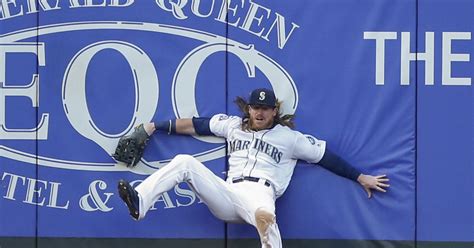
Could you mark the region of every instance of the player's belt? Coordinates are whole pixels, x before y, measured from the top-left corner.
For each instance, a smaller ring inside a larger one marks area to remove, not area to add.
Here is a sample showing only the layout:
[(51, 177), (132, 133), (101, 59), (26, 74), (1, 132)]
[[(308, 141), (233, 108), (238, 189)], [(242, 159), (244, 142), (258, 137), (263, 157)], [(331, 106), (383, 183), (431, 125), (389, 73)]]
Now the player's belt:
[(259, 182), (263, 181), (263, 184), (268, 187), (271, 185), (269, 181), (265, 179), (254, 177), (236, 177), (232, 179), (233, 184), (234, 183), (237, 183), (245, 181)]

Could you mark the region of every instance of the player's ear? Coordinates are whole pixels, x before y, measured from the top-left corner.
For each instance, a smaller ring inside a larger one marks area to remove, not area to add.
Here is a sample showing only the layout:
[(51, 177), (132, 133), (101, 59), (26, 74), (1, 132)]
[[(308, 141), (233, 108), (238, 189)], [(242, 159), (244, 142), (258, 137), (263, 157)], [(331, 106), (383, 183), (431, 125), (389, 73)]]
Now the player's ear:
[(274, 117), (278, 115), (279, 113), (280, 107), (282, 103), (282, 102), (277, 99), (276, 101), (276, 105), (274, 109), (273, 110), (273, 115)]
[(278, 107), (274, 107), (276, 108), (273, 108), (273, 114), (272, 112), (273, 117), (278, 116), (276, 115), (280, 112), (279, 111)]

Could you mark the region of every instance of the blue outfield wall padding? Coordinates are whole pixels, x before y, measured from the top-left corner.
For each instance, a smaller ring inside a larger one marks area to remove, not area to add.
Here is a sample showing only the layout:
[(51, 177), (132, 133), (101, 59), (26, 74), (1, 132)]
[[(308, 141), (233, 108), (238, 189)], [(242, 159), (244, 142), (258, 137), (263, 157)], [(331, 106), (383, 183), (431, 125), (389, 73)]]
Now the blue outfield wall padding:
[(110, 157), (119, 138), (142, 122), (211, 115), (218, 113), (240, 114), (232, 100), (258, 87), (272, 88), (283, 103), (282, 112), (296, 115), (296, 129), (327, 141), (328, 147), (366, 174), (387, 174), (391, 185), (387, 193), (375, 193), (371, 200), (358, 184), (335, 175), (316, 165), (299, 162), (287, 191), (277, 202), (277, 218), (282, 237), (296, 242), (358, 240), (378, 246), (402, 244), (410, 246), (417, 241), (438, 242), (472, 242), (473, 108), (472, 91), (472, 2), (468, 0), (442, 1), (413, 0), (395, 1), (366, 0), (234, 1), (101, 1), (16, 1), (0, 2), (0, 68), (0, 211), (8, 214), (0, 216), (0, 240), (11, 242), (11, 237), (24, 237), (27, 243), (37, 237), (63, 241), (81, 237), (93, 240), (129, 238), (146, 240), (145, 244), (154, 239), (206, 239), (220, 247), (222, 240), (230, 239), (228, 245), (258, 238), (257, 230), (247, 225), (225, 224), (214, 216), (184, 182), (160, 197), (143, 221), (133, 221), (116, 191), (116, 183), (121, 178), (138, 183), (180, 153), (193, 154), (217, 175), (224, 178), (226, 146), (222, 139), (155, 134), (150, 140), (142, 162), (132, 170), (116, 162)]
[[(117, 192), (117, 181), (122, 178), (136, 183), (167, 163), (178, 153), (196, 154), (216, 174), (222, 177), (225, 166), (223, 140), (206, 142), (190, 137), (179, 136), (172, 139), (164, 134), (157, 134), (150, 140), (142, 162), (133, 171), (115, 162), (111, 157), (119, 137), (131, 132), (133, 127), (143, 122), (224, 112), (225, 92), (225, 77), (225, 45), (220, 45), (219, 50), (210, 54), (204, 48), (213, 43), (225, 44), (226, 26), (220, 22), (196, 17), (184, 22), (152, 1), (145, 1), (127, 6), (114, 6), (111, 2), (101, 6), (97, 4), (61, 1), (57, 7), (44, 4), (36, 6), (18, 1), (18, 5), (7, 4), (10, 12), (3, 12), (2, 25), (8, 23), (0, 37), (0, 45), (10, 46), (37, 38), (45, 50), (40, 52), (45, 62), (38, 67), (40, 76), (38, 118), (44, 113), (49, 114), (49, 121), (41, 126), (47, 130), (46, 137), (37, 140), (38, 160), (33, 159), (35, 155), (34, 142), (32, 151), (25, 148), (26, 141), (20, 140), (8, 143), (1, 138), (2, 143), (16, 153), (2, 153), (2, 169), (16, 175), (39, 180), (36, 188), (30, 188), (30, 194), (36, 199), (37, 205), (25, 203), (25, 192), (30, 182), (17, 180), (15, 200), (6, 199), (8, 187), (2, 187), (1, 209), (11, 214), (2, 217), (0, 236), (13, 236), (117, 238), (202, 238), (225, 239), (224, 223), (215, 219), (193, 191), (184, 183), (162, 195), (142, 222), (133, 221)], [(2, 116), (4, 110), (11, 128), (26, 128), (14, 121), (30, 111), (21, 104), (8, 103), (7, 108), (2, 101)], [(31, 79), (31, 72), (9, 60), (7, 67), (9, 75), (18, 75), (21, 71)], [(39, 23), (25, 27), (23, 20), (35, 16), (28, 13), (35, 7), (39, 10)], [(2, 176), (2, 185), (8, 186), (9, 176)], [(31, 228), (20, 228), (20, 223), (32, 223)], [(19, 216), (29, 218), (21, 222), (14, 221)], [(4, 224), (10, 221), (14, 228), (7, 228)], [(210, 8), (209, 3), (202, 3), (201, 8)], [(33, 174), (23, 171), (29, 167)], [(195, 27), (185, 25), (194, 22)], [(33, 172), (38, 169), (37, 179)], [(209, 88), (215, 89), (219, 96), (213, 92)]]
[(418, 116), (418, 209), (417, 213), (418, 241), (467, 241), (474, 242), (474, 189), (473, 184), (474, 178), (473, 147), (474, 135), (473, 131), (474, 123), (473, 89), (472, 85), (474, 64), (473, 60), (474, 48), (472, 33), (474, 29), (472, 18), (474, 2), (470, 1), (434, 1), (419, 0), (419, 51), (425, 53), (426, 33), (433, 32), (434, 37), (431, 42), (434, 46), (434, 80), (433, 85), (426, 85), (425, 78), (426, 71), (424, 63), (419, 63)]
[[(22, 44), (15, 45), (5, 44), (0, 41), (0, 118), (0, 213), (0, 236), (35, 237), (37, 228), (37, 212), (36, 205), (37, 199), (34, 192), (37, 174), (37, 169), (34, 164), (36, 159), (36, 143), (37, 133), (34, 129), (41, 126), (40, 120), (36, 117), (37, 113), (35, 108), (38, 96), (34, 90), (40, 84), (37, 80), (37, 63), (45, 61), (37, 51), (44, 51), (44, 46), (38, 45), (37, 36), (26, 38)], [(33, 14), (24, 18), (22, 22), (6, 22), (0, 21), (0, 34), (13, 32), (22, 27), (35, 28), (37, 24), (37, 15)], [(17, 161), (7, 158), (16, 156), (20, 151), (28, 154), (28, 161)], [(24, 248), (34, 247), (34, 242), (26, 242), (22, 244)], [(21, 97), (11, 97), (12, 94), (24, 95)]]

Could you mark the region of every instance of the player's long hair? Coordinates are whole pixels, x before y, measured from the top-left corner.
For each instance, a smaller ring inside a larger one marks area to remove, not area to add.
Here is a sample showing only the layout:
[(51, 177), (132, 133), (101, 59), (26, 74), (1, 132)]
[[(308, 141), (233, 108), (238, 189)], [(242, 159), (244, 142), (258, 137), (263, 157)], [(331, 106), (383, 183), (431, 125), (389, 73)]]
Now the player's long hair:
[[(249, 122), (250, 118), (249, 109), (249, 105), (246, 100), (241, 97), (237, 97), (234, 101), (243, 115), (242, 118), (242, 130), (250, 130), (250, 126)], [(293, 120), (295, 116), (296, 115), (289, 115), (291, 114), (283, 115), (280, 113), (280, 109), (282, 102), (277, 100), (276, 108), (277, 110), (277, 114), (274, 118), (273, 122), (273, 126), (277, 124), (279, 124), (283, 126), (287, 126), (291, 128), (295, 127)]]

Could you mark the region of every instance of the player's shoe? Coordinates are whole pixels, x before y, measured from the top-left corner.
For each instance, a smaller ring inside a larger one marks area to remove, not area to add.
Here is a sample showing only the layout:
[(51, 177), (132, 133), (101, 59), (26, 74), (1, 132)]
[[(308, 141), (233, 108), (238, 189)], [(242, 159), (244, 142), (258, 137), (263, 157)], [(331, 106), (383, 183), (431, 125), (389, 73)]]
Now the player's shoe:
[(136, 220), (139, 220), (139, 198), (138, 193), (128, 182), (124, 180), (120, 180), (118, 184), (118, 189), (120, 197), (125, 203), (127, 206), (129, 210), (130, 215)]

